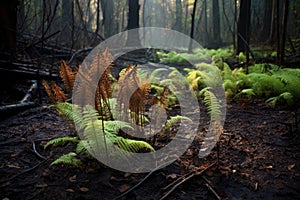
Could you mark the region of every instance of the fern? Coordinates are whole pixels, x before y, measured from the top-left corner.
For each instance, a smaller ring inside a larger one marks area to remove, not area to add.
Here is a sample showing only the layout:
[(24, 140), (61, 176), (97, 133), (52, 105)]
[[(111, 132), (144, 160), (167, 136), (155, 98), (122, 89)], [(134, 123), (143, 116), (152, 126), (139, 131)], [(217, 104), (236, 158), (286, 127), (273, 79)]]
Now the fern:
[(78, 154), (83, 153), (87, 155), (91, 155), (88, 153), (88, 148), (87, 150), (88, 146), (87, 141), (83, 140), (80, 140), (77, 144), (76, 149), (76, 153)]
[(169, 118), (171, 119), (168, 119), (163, 127), (161, 132), (160, 132), (163, 136), (165, 133), (165, 132), (175, 125), (177, 123), (183, 120), (193, 121), (189, 118), (184, 116), (176, 115), (178, 116), (173, 116)]
[(91, 106), (87, 105), (83, 110), (82, 119), (82, 123), (81, 127), (83, 131), (83, 136), (84, 140), (88, 141), (87, 145), (84, 145), (89, 148), (87, 149), (92, 151), (104, 152), (100, 150), (109, 149), (113, 149), (113, 145), (115, 144), (127, 151), (133, 150), (137, 150), (145, 148), (152, 150), (154, 149), (147, 143), (143, 141), (134, 140), (126, 139), (122, 137), (118, 136), (119, 130), (125, 128), (129, 129), (133, 129), (127, 122), (119, 121), (104, 121), (98, 120), (99, 116), (96, 110), (94, 110)]
[(54, 107), (58, 112), (58, 113), (67, 117), (68, 119), (73, 120), (74, 120), (73, 115), (73, 106), (74, 106), (76, 105), (66, 102), (59, 102), (61, 103), (57, 103), (49, 107)]
[(77, 143), (79, 142), (78, 137), (73, 137), (67, 136), (65, 137), (61, 137), (53, 139), (49, 141), (44, 145), (44, 149), (45, 149), (50, 146), (54, 147), (64, 145), (68, 143)]
[(204, 96), (204, 99), (203, 99), (205, 106), (206, 104), (207, 109), (212, 121), (220, 121), (221, 119), (221, 106), (217, 98), (214, 93), (209, 90), (211, 88), (204, 88), (204, 89), (200, 91), (201, 96)]
[(247, 89), (243, 89), (239, 94), (238, 92), (237, 96), (246, 96), (248, 100), (253, 99), (254, 96), (256, 96), (255, 91), (254, 93), (253, 89), (249, 88)]
[(294, 100), (293, 95), (289, 92), (285, 92), (279, 95), (280, 96), (272, 97), (266, 100), (266, 102), (271, 104), (274, 107), (279, 104), (283, 104), (283, 105), (285, 104), (289, 106), (291, 106), (295, 103)]
[(51, 163), (50, 166), (56, 165), (59, 164), (63, 164), (71, 166), (78, 167), (82, 165), (82, 163), (80, 159), (76, 158), (77, 154), (73, 152), (69, 152), (68, 154), (65, 154), (60, 157)]
[(269, 97), (275, 95), (281, 94), (283, 92), (284, 88), (284, 84), (278, 79), (272, 76), (265, 74), (252, 73), (248, 75), (250, 88), (252, 88), (255, 94), (256, 94), (261, 97)]

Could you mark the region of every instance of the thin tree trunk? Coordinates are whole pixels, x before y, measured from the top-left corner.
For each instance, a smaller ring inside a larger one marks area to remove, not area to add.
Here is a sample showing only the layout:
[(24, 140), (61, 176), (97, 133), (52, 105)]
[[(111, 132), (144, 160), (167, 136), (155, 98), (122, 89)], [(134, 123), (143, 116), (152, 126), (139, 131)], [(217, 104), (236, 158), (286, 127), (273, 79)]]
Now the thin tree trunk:
[(96, 28), (95, 32), (97, 35), (99, 31), (100, 21), (100, 7), (101, 5), (100, 0), (97, 0), (97, 7), (96, 22)]
[[(129, 8), (128, 17), (128, 24), (127, 29), (129, 30), (139, 28), (139, 11), (140, 7), (139, 2), (138, 0), (129, 0), (128, 4)], [(139, 46), (140, 44), (139, 34), (138, 30), (134, 30), (131, 34), (132, 35), (128, 35), (127, 41), (127, 45), (132, 46)]]
[(195, 16), (197, 4), (197, 0), (195, 0), (194, 3), (193, 7), (193, 11), (191, 15), (192, 18), (191, 25), (190, 39), (191, 37), (188, 51), (190, 53), (192, 53), (192, 47), (194, 35), (194, 26)]
[(178, 31), (182, 31), (182, 4), (181, 0), (176, 0), (176, 19), (174, 29)]
[(285, 49), (286, 34), (287, 28), (287, 22), (289, 6), (289, 0), (284, 0), (284, 6), (282, 22), (282, 28), (281, 45), (281, 49), (280, 54), (281, 52), (280, 59), (280, 65), (282, 65), (284, 61)]
[(263, 21), (263, 27), (261, 31), (261, 37), (262, 41), (265, 41), (269, 39), (269, 37), (271, 30), (272, 15), (273, 1), (274, 0), (265, 0), (264, 16)]
[(212, 3), (213, 9), (212, 7), (213, 23), (213, 44), (214, 46), (219, 44), (221, 40), (220, 35), (220, 16), (219, 5), (219, 1), (217, 0), (213, 0), (213, 5)]
[(250, 33), (249, 35), (250, 17), (250, 10), (251, 0), (241, 0), (240, 3), (240, 9), (237, 28), (237, 45), (236, 54), (238, 54), (241, 52), (246, 52), (246, 51), (249, 47), (249, 39)]

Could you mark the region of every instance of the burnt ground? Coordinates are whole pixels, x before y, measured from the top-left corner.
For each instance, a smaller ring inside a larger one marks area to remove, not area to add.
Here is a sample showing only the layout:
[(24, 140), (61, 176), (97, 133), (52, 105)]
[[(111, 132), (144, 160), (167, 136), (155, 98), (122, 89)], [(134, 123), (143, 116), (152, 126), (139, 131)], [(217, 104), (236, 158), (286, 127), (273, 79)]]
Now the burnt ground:
[[(293, 116), (291, 111), (276, 109), (270, 107), (261, 101), (247, 103), (240, 101), (232, 101), (227, 106), (227, 115), (223, 134), (220, 139), (220, 155), (219, 168), (215, 166), (207, 167), (216, 161), (216, 149), (204, 159), (198, 159), (196, 151), (197, 146), (193, 146), (177, 161), (162, 169), (155, 171), (142, 183), (121, 199), (159, 199), (171, 189), (168, 185), (194, 170), (207, 169), (203, 173), (194, 176), (181, 184), (164, 199), (296, 199), (300, 199), (300, 140), (299, 133), (292, 125)], [(72, 146), (59, 147), (52, 149), (43, 150), (43, 145), (49, 140), (56, 137), (74, 134), (74, 130), (52, 109), (45, 106), (38, 107), (29, 109), (1, 122), (0, 127), (0, 199), (112, 199), (139, 183), (147, 174), (131, 174), (117, 171), (106, 167), (94, 160), (86, 160), (81, 168), (73, 168), (66, 166), (50, 166), (51, 162), (62, 154), (72, 150)], [(298, 111), (298, 118), (300, 118), (300, 112)]]

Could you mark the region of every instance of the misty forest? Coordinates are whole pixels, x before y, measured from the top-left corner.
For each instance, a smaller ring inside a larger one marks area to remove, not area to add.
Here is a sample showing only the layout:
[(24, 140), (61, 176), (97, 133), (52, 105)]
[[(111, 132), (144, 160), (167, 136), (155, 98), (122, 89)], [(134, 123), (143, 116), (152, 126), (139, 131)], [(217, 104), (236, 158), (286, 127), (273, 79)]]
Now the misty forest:
[(56, 0), (0, 0), (0, 139), (0, 196), (1, 200), (24, 199), (175, 199), (273, 199), (300, 199), (300, 0), (294, 0)]

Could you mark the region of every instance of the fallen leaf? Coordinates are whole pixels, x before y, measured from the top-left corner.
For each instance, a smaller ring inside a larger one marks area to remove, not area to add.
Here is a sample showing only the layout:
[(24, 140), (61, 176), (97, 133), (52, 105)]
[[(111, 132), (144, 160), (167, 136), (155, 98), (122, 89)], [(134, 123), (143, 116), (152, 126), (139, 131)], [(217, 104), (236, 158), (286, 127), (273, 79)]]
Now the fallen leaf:
[(82, 187), (78, 189), (83, 192), (88, 192), (90, 190), (86, 187)]
[(119, 191), (122, 193), (129, 189), (131, 187), (127, 184), (123, 184), (123, 185), (119, 187)]
[(43, 188), (49, 186), (45, 183), (38, 183), (40, 184), (36, 184), (35, 187), (38, 188)]
[(64, 191), (69, 192), (73, 193), (74, 191), (75, 190), (69, 188)]
[(132, 174), (128, 173), (125, 173), (124, 176), (126, 178), (130, 176)]
[(175, 179), (177, 176), (174, 172), (173, 174), (167, 175), (167, 178)]
[(76, 175), (69, 177), (69, 181), (72, 183), (76, 182), (77, 181), (76, 177), (77, 179)]
[(18, 164), (17, 163), (15, 164), (8, 164), (7, 166), (10, 168), (15, 168), (19, 169), (20, 168)]
[(295, 164), (292, 164), (287, 166), (288, 170), (292, 171), (291, 170), (295, 167)]

